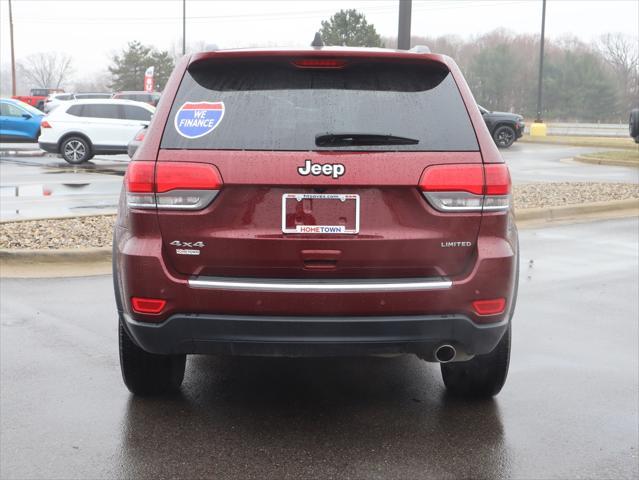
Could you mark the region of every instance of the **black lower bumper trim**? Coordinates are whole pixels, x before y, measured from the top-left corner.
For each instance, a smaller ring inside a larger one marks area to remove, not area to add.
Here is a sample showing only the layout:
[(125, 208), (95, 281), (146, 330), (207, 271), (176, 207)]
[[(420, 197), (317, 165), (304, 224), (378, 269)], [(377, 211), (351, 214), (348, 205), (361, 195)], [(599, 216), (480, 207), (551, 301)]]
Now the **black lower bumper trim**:
[(39, 148), (47, 152), (52, 153), (58, 153), (58, 145), (55, 143), (39, 142)]
[(507, 321), (495, 324), (475, 324), (465, 316), (451, 315), (342, 317), (249, 316), (202, 314), (177, 314), (160, 324), (136, 322), (124, 314), (124, 323), (133, 340), (146, 351), (159, 354), (214, 354), (280, 356), (350, 356), (407, 353), (415, 353), (427, 360), (433, 360), (433, 350), (443, 343), (451, 343), (461, 352), (471, 355), (487, 353), (493, 350), (507, 328)]

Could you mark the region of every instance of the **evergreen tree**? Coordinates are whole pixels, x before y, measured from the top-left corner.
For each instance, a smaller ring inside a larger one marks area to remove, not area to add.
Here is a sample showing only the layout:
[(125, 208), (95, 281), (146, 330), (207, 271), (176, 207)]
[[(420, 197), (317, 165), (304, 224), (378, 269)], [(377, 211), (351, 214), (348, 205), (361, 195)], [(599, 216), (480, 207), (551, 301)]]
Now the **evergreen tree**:
[(116, 91), (129, 90), (142, 90), (144, 86), (144, 73), (148, 67), (153, 66), (155, 70), (154, 75), (155, 84), (162, 88), (166, 85), (168, 78), (174, 67), (174, 62), (167, 51), (159, 51), (149, 46), (144, 45), (138, 41), (133, 41), (128, 43), (127, 48), (123, 50), (120, 55), (114, 55), (112, 59), (112, 64), (108, 69), (112, 77), (111, 88)]
[(382, 41), (374, 26), (366, 21), (364, 14), (358, 12), (354, 9), (341, 10), (335, 14), (327, 21), (322, 21), (320, 32), (324, 44), (328, 46), (374, 47), (383, 47)]

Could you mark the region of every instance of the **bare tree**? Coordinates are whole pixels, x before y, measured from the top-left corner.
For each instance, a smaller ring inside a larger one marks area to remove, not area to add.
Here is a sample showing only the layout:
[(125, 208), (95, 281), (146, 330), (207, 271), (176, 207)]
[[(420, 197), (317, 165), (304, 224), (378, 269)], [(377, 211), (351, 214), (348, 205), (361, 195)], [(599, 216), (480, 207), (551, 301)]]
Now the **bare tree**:
[(598, 46), (601, 53), (614, 72), (618, 82), (619, 87), (622, 92), (622, 101), (625, 105), (621, 105), (622, 110), (628, 110), (639, 105), (639, 47), (637, 39), (618, 33), (609, 33), (601, 37)]
[(68, 76), (72, 73), (72, 58), (67, 54), (55, 52), (43, 52), (30, 55), (18, 63), (18, 68), (27, 82), (38, 88), (59, 88), (66, 81)]

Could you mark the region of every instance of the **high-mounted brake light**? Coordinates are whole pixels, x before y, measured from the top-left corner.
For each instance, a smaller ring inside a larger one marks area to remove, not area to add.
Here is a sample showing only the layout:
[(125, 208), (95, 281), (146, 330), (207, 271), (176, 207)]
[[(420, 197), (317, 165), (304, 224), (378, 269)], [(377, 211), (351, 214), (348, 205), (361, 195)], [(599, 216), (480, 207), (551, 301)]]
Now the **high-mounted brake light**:
[(503, 164), (484, 165), (480, 164), (450, 164), (432, 166), (425, 169), (420, 179), (419, 186), (425, 197), (435, 209), (445, 212), (458, 212), (467, 211), (474, 212), (508, 210), (510, 203), (510, 178), (507, 166)]
[(343, 60), (334, 59), (313, 58), (309, 59), (301, 59), (293, 61), (292, 63), (299, 68), (316, 68), (339, 69), (346, 67), (347, 62)]
[(216, 168), (208, 164), (180, 162), (163, 162), (133, 161), (129, 166), (125, 178), (128, 206), (132, 208), (151, 209), (157, 208), (166, 209), (200, 210), (210, 204), (224, 184)]
[(166, 305), (166, 300), (161, 299), (157, 299), (136, 297), (131, 297), (131, 304), (132, 308), (135, 313), (150, 314), (159, 314), (163, 310)]

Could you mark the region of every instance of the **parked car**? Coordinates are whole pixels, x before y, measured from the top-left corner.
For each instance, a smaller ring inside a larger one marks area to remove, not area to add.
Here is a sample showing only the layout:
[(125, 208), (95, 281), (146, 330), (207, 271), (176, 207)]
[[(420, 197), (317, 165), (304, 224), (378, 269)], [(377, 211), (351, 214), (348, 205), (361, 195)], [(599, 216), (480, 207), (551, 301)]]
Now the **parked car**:
[(518, 139), (524, 134), (525, 124), (521, 115), (505, 112), (490, 111), (479, 105), (479, 109), (490, 132), (496, 144), (500, 148), (508, 148)]
[(155, 92), (151, 93), (143, 91), (123, 91), (114, 93), (113, 98), (116, 99), (126, 99), (135, 101), (144, 102), (157, 107), (161, 94), (159, 92)]
[(112, 98), (113, 93), (58, 93), (52, 94), (46, 99), (43, 109), (45, 113), (49, 113), (58, 106), (59, 106), (61, 102), (74, 100), (87, 99), (107, 99)]
[(113, 97), (113, 93), (75, 93), (74, 95), (75, 99), (79, 100), (84, 99), (109, 99)]
[(48, 96), (45, 100), (44, 107), (43, 105), (43, 110), (45, 113), (49, 113), (63, 102), (74, 100), (75, 98), (74, 94), (70, 93), (53, 93)]
[(40, 110), (43, 110), (45, 101), (47, 97), (51, 94), (56, 93), (64, 93), (64, 89), (52, 88), (36, 88), (30, 90), (30, 95), (26, 96), (13, 96), (12, 98), (23, 102), (35, 107)]
[(495, 395), (505, 383), (510, 355), (510, 326), (517, 291), (518, 239), (513, 217), (509, 171), (489, 133), (458, 66), (446, 56), (416, 52), (375, 49), (313, 48), (294, 50), (232, 50), (196, 54), (176, 67), (163, 93), (164, 100), (125, 175), (113, 246), (114, 287), (119, 319), (120, 360), (124, 382), (133, 394), (148, 395), (180, 388), (187, 354), (294, 356), (354, 356), (415, 354), (425, 360), (440, 362), (444, 383), (452, 393), (470, 397)]
[(133, 158), (136, 152), (142, 143), (145, 137), (148, 130), (148, 126), (146, 126), (141, 129), (138, 132), (134, 137), (128, 144), (127, 149), (128, 157)]
[(127, 100), (94, 99), (90, 100), (77, 100), (66, 102), (49, 114), (41, 125), (42, 133), (39, 139), (39, 146), (46, 151), (60, 154), (68, 163), (77, 164), (88, 161), (96, 154), (114, 154), (127, 153), (127, 144), (143, 125), (148, 125), (155, 108), (147, 104)]
[(44, 114), (39, 110), (23, 102), (13, 99), (0, 99), (0, 141), (14, 141), (33, 142), (37, 141), (40, 131), (40, 124)]
[(636, 108), (631, 111), (629, 119), (629, 133), (632, 138), (634, 138), (635, 143), (639, 143), (639, 108)]

